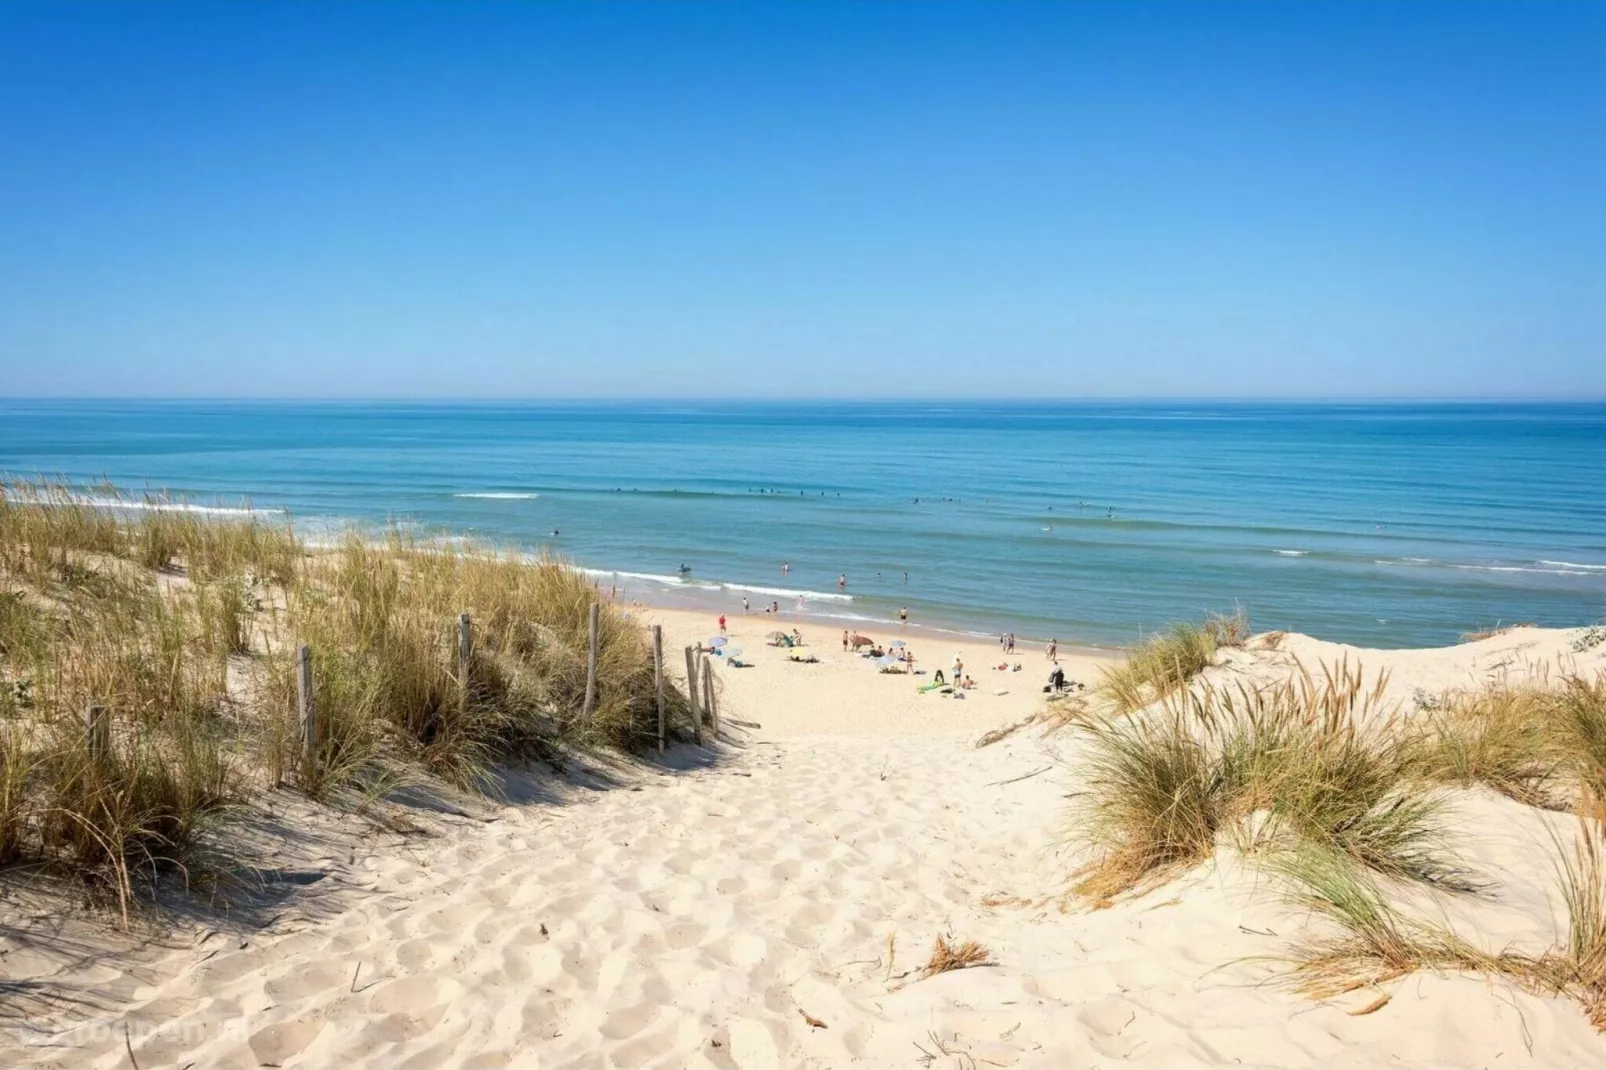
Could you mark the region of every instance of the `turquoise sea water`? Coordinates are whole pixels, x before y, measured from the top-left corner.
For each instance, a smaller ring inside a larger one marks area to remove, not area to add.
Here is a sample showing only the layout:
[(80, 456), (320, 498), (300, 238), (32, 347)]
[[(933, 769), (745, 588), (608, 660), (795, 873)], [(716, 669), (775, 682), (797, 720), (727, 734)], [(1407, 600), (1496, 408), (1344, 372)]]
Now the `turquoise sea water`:
[(348, 522), (406, 522), (532, 549), (550, 547), (589, 568), (620, 573), (621, 593), (734, 609), (742, 597), (830, 618), (885, 620), (906, 604), (916, 622), (1097, 644), (1122, 644), (1169, 621), (1242, 604), (1257, 628), (1293, 628), (1340, 640), (1387, 646), (1438, 644), (1499, 620), (1575, 626), (1606, 616), (1606, 405), (1162, 404), (768, 404), (752, 403), (520, 404), (0, 401), (0, 472), (170, 491), (200, 505), (284, 510), (315, 537)]

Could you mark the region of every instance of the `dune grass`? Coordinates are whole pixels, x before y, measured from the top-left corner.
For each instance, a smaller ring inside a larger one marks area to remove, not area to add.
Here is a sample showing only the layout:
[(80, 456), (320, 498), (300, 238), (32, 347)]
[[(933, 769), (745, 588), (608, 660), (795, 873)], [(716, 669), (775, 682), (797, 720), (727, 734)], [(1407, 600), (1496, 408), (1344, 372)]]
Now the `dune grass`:
[(1248, 619), (1241, 611), (1232, 615), (1210, 615), (1201, 623), (1177, 623), (1154, 635), (1133, 651), (1119, 665), (1103, 670), (1098, 692), (1120, 712), (1132, 712), (1175, 693), (1213, 663), (1220, 649), (1242, 646), (1248, 637)]
[(1175, 695), (1145, 714), (1090, 721), (1080, 727), (1086, 745), (1074, 771), (1084, 789), (1073, 802), (1070, 839), (1092, 856), (1077, 876), (1074, 891), (1101, 902), (1123, 892), (1143, 889), (1209, 856), (1225, 832), (1245, 851), (1307, 843), (1342, 855), (1376, 872), (1459, 890), (1472, 890), (1476, 879), (1456, 863), (1447, 848), (1443, 795), (1411, 777), (1412, 754), (1382, 704), (1383, 679), (1366, 688), (1360, 665), (1346, 665), (1324, 670), (1320, 679), (1302, 669), (1294, 677), (1265, 687), (1203, 688)]
[(1291, 901), (1327, 921), (1329, 928), (1295, 942), (1292, 978), (1295, 989), (1320, 1000), (1360, 988), (1379, 985), (1419, 970), (1434, 969), (1511, 973), (1526, 981), (1534, 978), (1528, 962), (1514, 956), (1503, 957), (1484, 953), (1443, 926), (1410, 919), (1389, 903), (1376, 879), (1349, 857), (1319, 845), (1303, 844), (1272, 856), (1267, 867), (1285, 881)]
[(1606, 673), (1591, 680), (1575, 676), (1567, 679), (1554, 702), (1553, 714), (1563, 758), (1578, 780), (1586, 807), (1597, 819), (1606, 820)]
[(1555, 695), (1537, 688), (1502, 686), (1471, 694), (1453, 695), (1436, 704), (1414, 729), (1409, 740), (1415, 772), (1423, 778), (1464, 788), (1482, 784), (1525, 805), (1555, 808), (1565, 760), (1565, 749), (1557, 746), (1554, 715)]
[(1584, 816), (1571, 849), (1558, 842), (1557, 883), (1568, 926), (1561, 941), (1537, 955), (1513, 950), (1485, 951), (1459, 936), (1448, 925), (1409, 917), (1389, 903), (1378, 882), (1350, 858), (1309, 844), (1274, 856), (1268, 867), (1283, 880), (1291, 900), (1327, 921), (1327, 929), (1301, 939), (1293, 949), (1291, 978), (1296, 989), (1316, 998), (1326, 998), (1360, 988), (1379, 985), (1416, 971), (1443, 970), (1503, 976), (1530, 992), (1576, 998), (1594, 1026), (1606, 1032), (1606, 833), (1598, 820)]
[[(573, 747), (634, 748), (656, 737), (656, 698), (646, 633), (566, 563), (424, 544), (395, 532), (378, 545), (354, 534), (330, 552), (309, 553), (287, 525), (259, 515), (213, 517), (160, 498), (126, 499), (135, 510), (91, 505), (58, 485), (13, 483), (0, 487), (0, 863), (72, 876), (123, 912), (169, 874), (184, 878), (230, 811), (279, 786), (321, 799), (378, 791), (405, 779), (435, 776), (462, 787), (495, 792), (497, 767)], [(310, 758), (298, 735), (293, 651), (303, 641), (314, 651), (314, 703), (320, 732)], [(597, 704), (584, 717), (589, 606), (601, 602)], [(458, 671), (457, 616), (471, 615), (474, 641), (467, 679)], [(686, 696), (672, 686), (668, 706), (677, 726), (691, 716)], [(105, 710), (104, 743), (85, 729), (86, 710)], [(114, 490), (97, 488), (96, 499), (120, 500)]]

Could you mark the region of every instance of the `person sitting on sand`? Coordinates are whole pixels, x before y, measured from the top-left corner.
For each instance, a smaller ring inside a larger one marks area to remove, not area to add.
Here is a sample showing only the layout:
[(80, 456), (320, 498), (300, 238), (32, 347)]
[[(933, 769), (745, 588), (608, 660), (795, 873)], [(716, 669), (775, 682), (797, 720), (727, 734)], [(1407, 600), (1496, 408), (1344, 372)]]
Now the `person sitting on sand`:
[(946, 682), (943, 672), (940, 668), (935, 671), (933, 677), (933, 684), (942, 685), (946, 683)]
[(800, 646), (804, 645), (802, 635), (798, 629), (794, 628), (792, 632), (792, 639), (795, 646)]

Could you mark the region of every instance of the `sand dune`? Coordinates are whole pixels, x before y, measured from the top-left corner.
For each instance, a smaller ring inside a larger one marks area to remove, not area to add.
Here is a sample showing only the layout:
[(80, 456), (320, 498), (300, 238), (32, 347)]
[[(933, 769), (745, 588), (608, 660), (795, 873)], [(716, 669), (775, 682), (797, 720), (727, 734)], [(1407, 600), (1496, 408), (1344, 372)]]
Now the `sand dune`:
[[(1375, 992), (1318, 1005), (1286, 991), (1277, 960), (1306, 922), (1264, 893), (1264, 878), (1226, 853), (1179, 882), (1103, 911), (1060, 908), (1069, 864), (1056, 835), (1069, 784), (1058, 752), (1070, 739), (1024, 731), (977, 750), (978, 735), (1036, 711), (1047, 664), (1040, 652), (1021, 653), (1022, 673), (979, 668), (1003, 660), (985, 643), (958, 646), (980, 687), (962, 700), (927, 695), (824, 642), (821, 665), (795, 665), (761, 642), (763, 617), (735, 621), (733, 640), (756, 667), (722, 673), (722, 708), (737, 725), (715, 761), (624, 767), (609, 786), (576, 775), (562, 786), (563, 804), (492, 807), (488, 821), (444, 817), (430, 838), (372, 833), (344, 839), (321, 860), (339, 889), (250, 939), (186, 928), (143, 956), (8, 958), (12, 979), (98, 997), (98, 1014), (56, 1001), (0, 1034), (0, 1066), (100, 1067), (140, 1066), (409, 1068), (776, 1067), (1606, 1066), (1606, 1042), (1571, 1001), (1537, 998), (1483, 978), (1422, 975), (1398, 983), (1387, 1006), (1359, 1016)], [(1546, 826), (1566, 832), (1566, 820), (1478, 792), (1464, 797), (1465, 857), (1498, 880), (1497, 892), (1456, 915), (1494, 946), (1552, 938)], [(1396, 694), (1476, 684), (1500, 674), (1557, 671), (1572, 633), (1526, 630), (1438, 652), (1347, 652), (1390, 672)], [(1220, 673), (1272, 674), (1347, 651), (1293, 635), (1276, 651), (1232, 652)], [(939, 934), (986, 944), (992, 964), (921, 979), (918, 970)], [(707, 633), (704, 619), (659, 612), (677, 646)], [(948, 665), (954, 642), (914, 638), (922, 665)], [(1069, 675), (1092, 680), (1093, 660), (1073, 659)], [(1578, 668), (1606, 664), (1599, 647)]]

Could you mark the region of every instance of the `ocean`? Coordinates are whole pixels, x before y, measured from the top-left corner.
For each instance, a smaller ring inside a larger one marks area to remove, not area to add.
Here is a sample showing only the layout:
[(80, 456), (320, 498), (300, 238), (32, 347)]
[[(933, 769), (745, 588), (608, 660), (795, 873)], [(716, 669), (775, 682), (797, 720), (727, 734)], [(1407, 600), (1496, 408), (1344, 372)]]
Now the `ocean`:
[(280, 511), (314, 539), (352, 525), (410, 524), (429, 538), (448, 533), (572, 559), (625, 596), (734, 611), (744, 597), (833, 622), (886, 622), (907, 606), (913, 623), (1098, 646), (1123, 645), (1171, 621), (1242, 607), (1256, 629), (1293, 629), (1340, 641), (1392, 647), (1451, 643), (1467, 630), (1519, 621), (1570, 627), (1606, 617), (1606, 404), (932, 403), (484, 403), (0, 400), (0, 473), (64, 479), (85, 489), (106, 479), (127, 490), (167, 492), (194, 507)]

